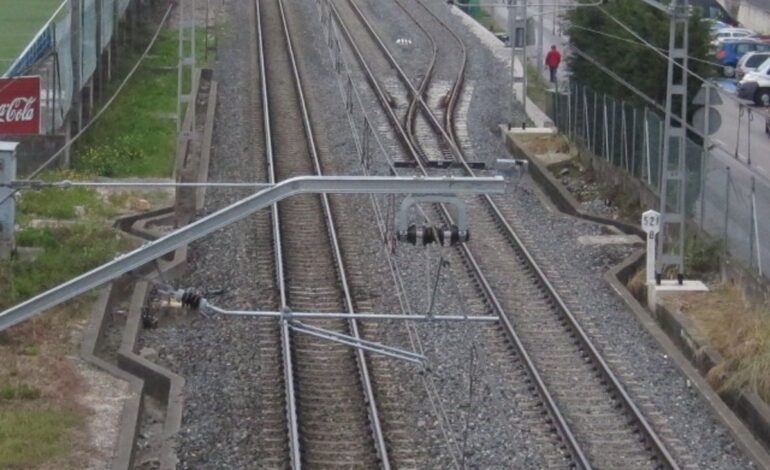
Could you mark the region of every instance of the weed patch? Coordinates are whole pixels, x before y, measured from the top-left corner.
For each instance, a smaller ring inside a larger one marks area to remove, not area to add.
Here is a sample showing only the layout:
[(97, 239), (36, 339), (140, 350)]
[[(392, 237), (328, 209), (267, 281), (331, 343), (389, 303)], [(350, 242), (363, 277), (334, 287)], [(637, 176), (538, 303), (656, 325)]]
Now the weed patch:
[(7, 384), (0, 386), (0, 398), (7, 400), (19, 399), (20, 400), (35, 400), (41, 397), (41, 390), (34, 386), (24, 383), (16, 385)]
[(546, 81), (540, 73), (538, 67), (528, 64), (527, 67), (527, 81), (528, 79), (527, 95), (541, 110), (546, 111), (547, 102), (546, 97), (549, 86), (549, 82)]
[(0, 293), (0, 308), (6, 308), (35, 294), (82, 273), (115, 256), (115, 254), (128, 248), (128, 243), (113, 230), (96, 223), (84, 222), (80, 224), (55, 228), (26, 228), (18, 232), (18, 243), (22, 246), (35, 246), (43, 249), (39, 256), (33, 260), (14, 259), (0, 263), (0, 284), (4, 286)]
[(759, 394), (766, 402), (770, 402), (770, 313), (758, 310), (747, 308), (739, 288), (733, 285), (722, 285), (708, 293), (686, 295), (681, 309), (694, 319), (697, 326), (707, 338), (710, 344), (723, 355), (724, 361), (713, 368), (708, 375), (709, 380), (719, 391), (734, 391), (751, 390)]
[(685, 263), (690, 274), (704, 274), (718, 272), (720, 267), (721, 249), (721, 241), (707, 237), (703, 235), (700, 236), (696, 235), (687, 239), (685, 246)]

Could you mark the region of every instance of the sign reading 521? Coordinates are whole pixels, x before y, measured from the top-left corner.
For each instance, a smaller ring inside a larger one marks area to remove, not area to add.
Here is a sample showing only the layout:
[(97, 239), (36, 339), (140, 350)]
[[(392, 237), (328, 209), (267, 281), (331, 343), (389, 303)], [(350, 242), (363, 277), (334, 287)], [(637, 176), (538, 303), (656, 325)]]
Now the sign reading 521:
[(642, 228), (645, 232), (655, 234), (660, 231), (661, 217), (659, 212), (652, 210), (648, 210), (642, 214), (641, 222)]

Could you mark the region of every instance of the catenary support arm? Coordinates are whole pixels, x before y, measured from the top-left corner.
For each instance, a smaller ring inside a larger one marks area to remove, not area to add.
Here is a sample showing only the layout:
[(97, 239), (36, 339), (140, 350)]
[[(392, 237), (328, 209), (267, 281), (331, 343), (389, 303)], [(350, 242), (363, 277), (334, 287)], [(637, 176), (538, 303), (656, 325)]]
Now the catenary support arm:
[(162, 256), (184, 245), (199, 239), (274, 203), (295, 195), (331, 193), (342, 194), (468, 194), (501, 193), (505, 191), (505, 183), (502, 177), (439, 177), (433, 178), (413, 177), (302, 176), (286, 180), (252, 195), (182, 228), (119, 257), (82, 275), (34, 297), (18, 305), (0, 313), (0, 332), (41, 312), (101, 285)]

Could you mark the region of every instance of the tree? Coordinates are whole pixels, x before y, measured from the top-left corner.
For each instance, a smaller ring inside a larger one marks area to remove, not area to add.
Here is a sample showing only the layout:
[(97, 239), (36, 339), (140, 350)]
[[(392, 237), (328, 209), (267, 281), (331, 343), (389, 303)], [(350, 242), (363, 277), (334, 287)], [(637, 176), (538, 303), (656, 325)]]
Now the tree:
[[(575, 9), (568, 13), (570, 24), (568, 31), (571, 44), (617, 74), (645, 94), (660, 104), (665, 104), (667, 78), (667, 60), (645, 45), (635, 44), (611, 37), (616, 36), (634, 42), (640, 42), (608, 16), (596, 8), (587, 7)], [(667, 14), (638, 0), (615, 0), (601, 7), (632, 30), (665, 53), (668, 49), (670, 20)], [(643, 102), (637, 95), (593, 64), (576, 53), (569, 58), (569, 64), (576, 82), (593, 89), (627, 101)], [(688, 68), (705, 77), (713, 73), (712, 66), (692, 58), (707, 59), (709, 44), (709, 25), (702, 19), (697, 9), (691, 16), (689, 24), (689, 57)], [(690, 75), (688, 79), (688, 95), (692, 98), (701, 85), (701, 81)]]

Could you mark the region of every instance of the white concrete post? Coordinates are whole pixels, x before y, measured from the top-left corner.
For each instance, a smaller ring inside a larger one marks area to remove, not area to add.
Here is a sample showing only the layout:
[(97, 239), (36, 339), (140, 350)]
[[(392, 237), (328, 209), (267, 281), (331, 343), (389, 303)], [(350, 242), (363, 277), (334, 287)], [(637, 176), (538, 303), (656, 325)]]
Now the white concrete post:
[(642, 214), (641, 221), (642, 230), (647, 234), (646, 275), (646, 281), (648, 297), (648, 306), (653, 312), (655, 308), (655, 298), (654, 294), (656, 285), (655, 272), (656, 236), (660, 230), (660, 213), (654, 210), (648, 210)]
[[(14, 191), (8, 187), (0, 186), (0, 259), (9, 259), (15, 247), (14, 226), (15, 228), (15, 200), (12, 196)], [(16, 176), (16, 148), (19, 143), (0, 141), (0, 185), (6, 184), (15, 180)]]

